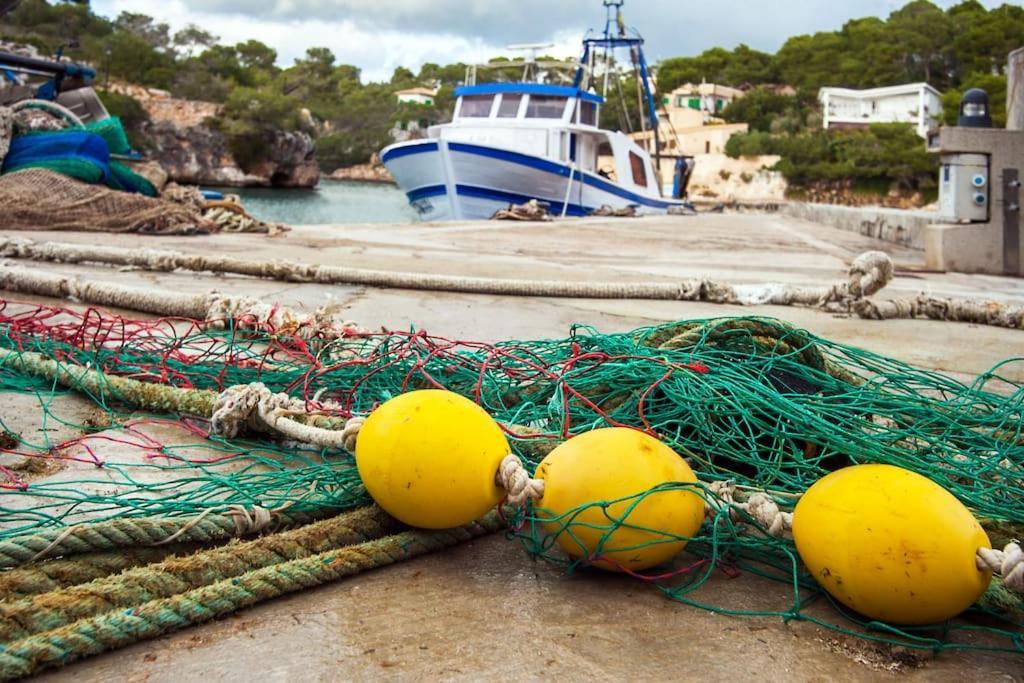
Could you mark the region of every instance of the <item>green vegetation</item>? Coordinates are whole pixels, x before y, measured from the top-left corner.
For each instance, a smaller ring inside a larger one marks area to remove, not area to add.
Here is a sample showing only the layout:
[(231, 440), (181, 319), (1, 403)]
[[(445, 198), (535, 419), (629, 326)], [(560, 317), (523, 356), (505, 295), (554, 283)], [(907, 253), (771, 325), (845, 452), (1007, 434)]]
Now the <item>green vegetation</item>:
[(776, 135), (758, 131), (732, 137), (725, 146), (728, 156), (780, 155), (781, 159), (776, 166), (793, 186), (805, 186), (817, 181), (851, 180), (857, 189), (885, 193), (891, 188), (928, 195), (935, 187), (937, 164), (933, 155), (927, 153), (922, 140), (910, 126), (905, 124), (875, 124), (864, 130), (843, 131), (838, 133), (820, 130), (808, 130), (796, 134)]
[(976, 0), (961, 2), (944, 11), (927, 0), (913, 0), (883, 19), (875, 17), (849, 20), (840, 30), (792, 37), (773, 55), (756, 51), (744, 45), (728, 50), (713, 48), (697, 56), (667, 59), (660, 65), (659, 88), (669, 91), (687, 82), (707, 81), (735, 86), (784, 83), (811, 94), (825, 86), (864, 88), (925, 81), (942, 91), (959, 86), (976, 74), (1001, 73), (1005, 67), (1007, 54), (1024, 43), (1024, 8), (1017, 4), (1004, 4), (989, 11)]
[(726, 121), (749, 123), (751, 133), (732, 137), (725, 149), (731, 157), (774, 153), (783, 157), (777, 166), (790, 184), (799, 187), (822, 181), (851, 180), (859, 189), (884, 193), (894, 189), (931, 194), (938, 166), (936, 157), (926, 154), (920, 139), (906, 126), (875, 126), (859, 131), (821, 131), (817, 89), (826, 86), (865, 88), (924, 81), (943, 91), (943, 116), (945, 124), (955, 124), (963, 90), (979, 86), (989, 92), (994, 124), (1002, 127), (1006, 120), (1006, 54), (1024, 44), (1024, 6), (1007, 4), (988, 10), (975, 0), (961, 2), (944, 11), (926, 0), (914, 0), (883, 19), (873, 17), (851, 20), (838, 31), (790, 38), (775, 55), (762, 54), (742, 45), (731, 51), (714, 48), (696, 57), (665, 60), (658, 81), (664, 89), (701, 79), (734, 86), (782, 83), (797, 89), (792, 97), (758, 86), (723, 112)]
[[(1007, 3), (989, 10), (975, 0), (967, 0), (944, 10), (925, 0), (913, 0), (885, 18), (852, 19), (836, 31), (792, 37), (773, 55), (741, 44), (733, 49), (714, 48), (692, 57), (669, 58), (657, 66), (658, 86), (665, 93), (686, 82), (706, 81), (754, 88), (722, 113), (727, 122), (748, 122), (751, 133), (733, 138), (727, 148), (730, 154), (780, 153), (780, 168), (794, 185), (846, 176), (882, 187), (886, 181), (907, 189), (925, 189), (936, 162), (922, 152), (920, 140), (889, 126), (851, 133), (822, 133), (816, 93), (821, 86), (873, 87), (925, 80), (944, 92), (945, 121), (954, 122), (961, 92), (970, 87), (983, 87), (990, 93), (996, 125), (1005, 121), (1005, 61), (1008, 52), (1024, 43), (1024, 7)], [(400, 66), (386, 83), (361, 83), (359, 68), (337, 63), (329, 49), (314, 47), (288, 68), (280, 68), (275, 50), (255, 40), (225, 46), (203, 27), (189, 25), (173, 35), (168, 26), (141, 14), (124, 12), (113, 20), (94, 15), (87, 4), (66, 4), (48, 0), (24, 0), (13, 13), (0, 19), (0, 38), (30, 43), (50, 55), (74, 40), (78, 46), (66, 49), (70, 57), (95, 64), (102, 83), (108, 78), (168, 90), (176, 96), (224, 103), (224, 115), (216, 124), (230, 136), (232, 147), (244, 165), (260, 161), (269, 130), (303, 130), (318, 137), (318, 158), (325, 169), (362, 162), (391, 141), (392, 129), (409, 130), (449, 119), (455, 86), (464, 78), (465, 65), (424, 64), (417, 73)], [(640, 128), (635, 76), (627, 74), (613, 88), (600, 122), (610, 128)], [(106, 101), (133, 132), (144, 119), (144, 111), (128, 98), (106, 94)], [(398, 104), (394, 91), (424, 85), (440, 87), (433, 106)], [(483, 78), (514, 81), (520, 75), (518, 67), (490, 69)], [(772, 84), (790, 84), (796, 95), (779, 94)], [(619, 103), (616, 88), (621, 85), (624, 105)], [(508, 60), (500, 56), (491, 61), (499, 65)]]
[[(278, 68), (276, 51), (254, 39), (231, 46), (218, 44), (216, 36), (193, 24), (172, 35), (168, 26), (141, 14), (123, 13), (112, 21), (93, 14), (87, 5), (52, 4), (44, 0), (24, 0), (13, 13), (0, 19), (0, 38), (34, 45), (45, 54), (55, 54), (59, 48), (73, 42), (78, 45), (65, 51), (70, 57), (96, 66), (101, 88), (108, 79), (168, 90), (173, 96), (224, 103), (224, 115), (213, 123), (227, 134), (235, 157), (245, 169), (265, 158), (269, 130), (303, 130), (318, 137), (318, 158), (325, 169), (362, 162), (391, 141), (390, 129), (432, 125), (448, 118), (452, 111), (454, 86), (464, 77), (465, 65), (424, 64), (418, 75), (399, 67), (389, 83), (361, 83), (359, 68), (338, 63), (327, 48), (311, 48), (289, 68)], [(131, 97), (103, 92), (109, 109), (123, 118), (136, 146), (145, 147), (137, 132), (146, 114)], [(433, 107), (397, 103), (394, 91), (426, 84), (441, 86)]]

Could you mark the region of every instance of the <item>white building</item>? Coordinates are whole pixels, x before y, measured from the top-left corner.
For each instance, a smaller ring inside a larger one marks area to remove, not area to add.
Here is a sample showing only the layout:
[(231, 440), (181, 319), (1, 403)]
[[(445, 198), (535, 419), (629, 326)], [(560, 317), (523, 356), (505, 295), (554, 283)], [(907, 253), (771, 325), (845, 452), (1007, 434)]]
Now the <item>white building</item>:
[(412, 103), (424, 105), (433, 105), (437, 90), (421, 87), (414, 88), (396, 91), (395, 95), (400, 103)]
[(828, 87), (819, 90), (818, 98), (822, 105), (824, 129), (865, 128), (870, 124), (900, 122), (912, 124), (921, 137), (927, 137), (928, 131), (937, 127), (942, 115), (941, 94), (934, 88), (926, 83), (916, 83), (862, 90)]

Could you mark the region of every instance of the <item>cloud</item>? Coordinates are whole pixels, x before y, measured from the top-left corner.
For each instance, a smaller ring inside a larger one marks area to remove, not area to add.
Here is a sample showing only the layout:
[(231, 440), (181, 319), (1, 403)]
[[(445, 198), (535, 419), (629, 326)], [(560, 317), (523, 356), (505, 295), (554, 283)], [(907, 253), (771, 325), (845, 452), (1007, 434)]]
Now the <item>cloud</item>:
[[(560, 56), (574, 55), (585, 29), (603, 27), (604, 9), (596, 0), (93, 0), (95, 11), (112, 17), (122, 11), (142, 12), (179, 28), (186, 23), (197, 23), (230, 44), (254, 37), (277, 49), (282, 65), (302, 56), (308, 47), (328, 46), (341, 62), (358, 65), (368, 80), (386, 79), (397, 65), (417, 69), (423, 62), (477, 62), (507, 52), (505, 45), (528, 42), (555, 42)], [(774, 51), (791, 35), (839, 28), (850, 18), (872, 15), (884, 16), (903, 3), (898, 0), (862, 0), (844, 5), (828, 0), (716, 0), (712, 3), (691, 3), (678, 0), (631, 0), (623, 7), (627, 24), (638, 27), (646, 39), (649, 59), (653, 61), (673, 56), (694, 54), (713, 46), (733, 47), (742, 42), (758, 49)], [(988, 7), (998, 3), (986, 0)]]

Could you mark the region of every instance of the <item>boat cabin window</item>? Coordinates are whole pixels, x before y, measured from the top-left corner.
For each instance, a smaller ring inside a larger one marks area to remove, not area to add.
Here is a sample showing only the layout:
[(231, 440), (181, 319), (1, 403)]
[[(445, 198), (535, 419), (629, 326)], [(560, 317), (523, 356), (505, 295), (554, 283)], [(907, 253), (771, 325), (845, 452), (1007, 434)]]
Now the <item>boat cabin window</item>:
[(579, 123), (585, 125), (596, 125), (597, 121), (597, 106), (595, 103), (587, 101), (581, 101), (580, 106), (580, 118)]
[(535, 95), (531, 95), (529, 99), (525, 116), (528, 118), (536, 118), (559, 119), (561, 118), (565, 109), (566, 101), (566, 97)]
[(460, 117), (465, 117), (484, 118), (489, 117), (494, 97), (493, 95), (468, 95), (462, 97), (462, 101), (459, 113)]
[(507, 93), (502, 95), (501, 101), (497, 115), (500, 118), (516, 118), (522, 98), (522, 94)]
[(647, 187), (647, 176), (645, 166), (642, 158), (636, 153), (631, 151), (629, 154), (629, 158), (631, 169), (633, 182), (638, 186)]

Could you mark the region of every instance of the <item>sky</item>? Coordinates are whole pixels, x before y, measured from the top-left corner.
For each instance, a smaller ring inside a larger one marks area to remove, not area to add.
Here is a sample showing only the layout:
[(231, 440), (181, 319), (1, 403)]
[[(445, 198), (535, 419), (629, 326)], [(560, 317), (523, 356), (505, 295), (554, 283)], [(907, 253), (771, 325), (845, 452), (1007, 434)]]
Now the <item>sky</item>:
[[(601, 0), (92, 0), (93, 10), (111, 18), (123, 11), (143, 13), (169, 24), (174, 31), (192, 22), (220, 37), (222, 43), (231, 44), (254, 38), (276, 48), (281, 66), (288, 66), (309, 47), (328, 47), (341, 63), (357, 65), (362, 71), (364, 80), (387, 80), (398, 65), (417, 71), (422, 63), (486, 62), (490, 57), (511, 54), (506, 45), (521, 43), (555, 43), (547, 53), (562, 57), (578, 56), (580, 39), (588, 28), (602, 28), (605, 12)], [(840, 28), (847, 19), (871, 15), (884, 16), (905, 3), (901, 0), (858, 0), (848, 4), (831, 0), (626, 0), (623, 10), (627, 25), (636, 27), (645, 38), (649, 62), (675, 56), (694, 55), (712, 46), (731, 48), (741, 43), (774, 53), (789, 36)], [(981, 0), (988, 8), (1000, 2)]]

